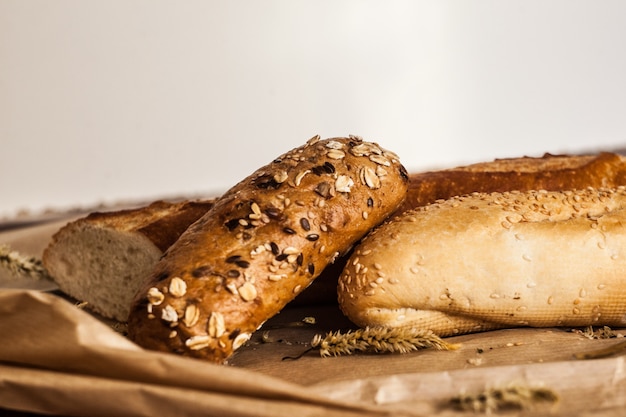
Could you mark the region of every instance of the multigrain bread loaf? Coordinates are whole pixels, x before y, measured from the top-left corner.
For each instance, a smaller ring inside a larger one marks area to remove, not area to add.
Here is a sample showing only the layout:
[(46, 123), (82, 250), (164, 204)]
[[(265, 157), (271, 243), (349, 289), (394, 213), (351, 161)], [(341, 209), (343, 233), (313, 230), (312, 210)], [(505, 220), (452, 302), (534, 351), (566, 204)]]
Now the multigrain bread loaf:
[[(69, 224), (51, 241), (44, 257), (44, 264), (64, 291), (75, 298), (86, 300), (89, 307), (107, 317), (125, 322), (129, 309), (129, 301), (143, 276), (147, 276), (162, 254), (188, 226), (210, 208), (212, 201), (175, 203), (158, 202), (142, 208), (94, 214)], [(449, 169), (411, 174), (407, 198), (395, 214), (456, 195), (479, 191), (483, 192), (537, 189), (558, 190), (589, 187), (611, 187), (626, 184), (626, 164), (622, 156), (610, 152), (597, 155), (575, 156), (551, 155), (547, 154), (542, 157), (509, 158)], [(294, 300), (294, 304), (313, 304), (336, 303), (336, 291), (337, 279), (347, 259), (342, 257), (324, 270), (311, 286)], [(130, 245), (137, 255), (128, 256)]]
[(502, 159), (443, 170), (414, 173), (410, 174), (410, 183), (407, 198), (396, 213), (400, 213), (406, 210), (432, 203), (437, 200), (477, 192), (494, 192), (540, 190), (557, 191), (571, 189), (582, 189), (588, 187), (615, 187), (626, 184), (626, 158), (616, 153), (603, 152), (596, 155), (556, 155), (546, 154), (542, 157), (527, 157)]
[(209, 212), (186, 230), (158, 263), (146, 285), (138, 293), (128, 320), (129, 337), (145, 348), (174, 352), (219, 363), (225, 362), (238, 347), (245, 343), (253, 332), (306, 288), (330, 262), (349, 251), (353, 244), (392, 213), (406, 197), (408, 175), (395, 154), (356, 137), (320, 140), (318, 136), (261, 168), (225, 193)]
[(185, 229), (208, 211), (214, 205), (212, 200), (173, 202), (158, 201), (142, 208), (105, 212), (97, 212), (68, 223), (55, 234), (43, 253), (43, 263), (48, 272), (62, 291), (68, 295), (82, 302), (86, 302), (86, 307), (106, 318), (125, 321), (129, 313), (132, 298), (146, 279), (165, 250), (174, 243)]
[(592, 325), (626, 326), (626, 189), (619, 187), (615, 189), (591, 189), (556, 192), (540, 191), (474, 194), (450, 199), (407, 212), (376, 229), (356, 247), (339, 280), (339, 300), (341, 308), (352, 321), (360, 326), (409, 327), (429, 329), (442, 336), (507, 327), (583, 326)]

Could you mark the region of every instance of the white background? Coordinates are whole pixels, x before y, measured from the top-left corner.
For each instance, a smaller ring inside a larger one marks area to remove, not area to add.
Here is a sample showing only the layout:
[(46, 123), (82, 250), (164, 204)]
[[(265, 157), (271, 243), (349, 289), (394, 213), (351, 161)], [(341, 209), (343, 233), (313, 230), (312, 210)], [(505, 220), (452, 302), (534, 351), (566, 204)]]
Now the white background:
[(362, 0), (138, 1), (0, 0), (0, 217), (13, 215), (20, 209), (36, 210), (175, 195), (221, 192), (262, 165), (318, 133), (323, 137), (358, 134), (398, 153), (409, 170), (431, 169), (497, 158), (622, 147), (626, 142), (626, 1), (368, 1)]

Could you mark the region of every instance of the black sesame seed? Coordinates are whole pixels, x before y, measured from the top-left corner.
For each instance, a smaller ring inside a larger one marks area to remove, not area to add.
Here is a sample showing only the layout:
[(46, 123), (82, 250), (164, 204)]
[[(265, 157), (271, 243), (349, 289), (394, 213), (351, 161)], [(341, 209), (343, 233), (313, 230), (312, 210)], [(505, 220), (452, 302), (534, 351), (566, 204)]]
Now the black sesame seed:
[(330, 185), (326, 182), (322, 182), (318, 184), (314, 190), (316, 193), (322, 197), (327, 198), (330, 196)]
[(234, 270), (230, 270), (227, 272), (227, 276), (230, 278), (236, 278), (240, 276), (240, 272), (237, 270), (236, 270), (232, 269)]
[(374, 202), (372, 198), (373, 197), (369, 197), (367, 201), (367, 206), (371, 208), (372, 206), (373, 208)]
[(280, 254), (275, 257), (275, 259), (278, 261), (283, 261), (287, 259), (288, 258), (288, 254)]
[(226, 222), (225, 225), (229, 231), (233, 231), (235, 229), (239, 226), (239, 219), (235, 218), (236, 219), (232, 219)]
[(243, 260), (239, 260), (235, 262), (236, 265), (242, 268), (248, 268), (250, 265), (251, 264), (247, 261)]
[(268, 174), (260, 177), (253, 181), (257, 188), (263, 189), (274, 190), (279, 188), (282, 184), (277, 182), (274, 178), (274, 177)]
[(305, 231), (309, 231), (310, 229), (310, 224), (307, 218), (301, 218), (300, 221), (300, 223), (302, 227)]
[(282, 217), (281, 215), (282, 213), (281, 212), (278, 208), (274, 207), (269, 207), (263, 212), (271, 219), (278, 220)]
[(312, 241), (317, 241), (319, 238), (319, 234), (308, 234), (306, 237), (307, 240)]
[(326, 172), (324, 168), (324, 166), (316, 166), (312, 168), (312, 172), (317, 175), (320, 176)]
[(308, 266), (308, 271), (310, 274), (314, 274), (315, 272), (315, 265), (312, 263), (311, 262)]
[(294, 234), (296, 233), (295, 230), (292, 229), (288, 227), (284, 227), (286, 228), (283, 228), (283, 232), (287, 233), (288, 234)]
[(327, 173), (332, 174), (336, 172), (335, 168), (333, 164), (327, 161), (324, 165), (324, 169)]
[(242, 331), (238, 328), (234, 330), (230, 333), (228, 337), (230, 340), (234, 340), (241, 332)]
[(226, 263), (235, 263), (241, 259), (241, 255), (234, 255), (232, 256), (231, 256), (226, 259)]
[(274, 255), (278, 255), (280, 252), (280, 250), (278, 246), (275, 242), (270, 242), (270, 244), (271, 250)]
[(405, 167), (402, 165), (400, 165), (399, 170), (400, 174), (403, 179), (403, 180), (407, 181), (409, 180), (409, 176), (407, 171)]
[(211, 267), (205, 265), (197, 268), (193, 270), (191, 274), (195, 278), (200, 278), (205, 276), (210, 275), (211, 271), (212, 271)]
[(303, 262), (303, 255), (304, 254), (300, 253), (297, 258), (296, 261), (296, 262), (298, 266), (302, 266)]

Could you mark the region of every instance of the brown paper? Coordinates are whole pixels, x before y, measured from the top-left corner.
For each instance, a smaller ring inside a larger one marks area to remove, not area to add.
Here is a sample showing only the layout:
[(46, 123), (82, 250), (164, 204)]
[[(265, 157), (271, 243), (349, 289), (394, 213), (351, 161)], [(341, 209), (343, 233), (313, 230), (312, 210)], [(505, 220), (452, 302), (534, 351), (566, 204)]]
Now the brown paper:
[[(585, 361), (573, 359), (574, 354), (613, 345), (626, 339), (592, 340), (570, 329), (510, 329), (449, 338), (462, 346), (456, 351), (425, 350), (405, 355), (356, 355), (351, 357), (321, 358), (313, 351), (296, 360), (282, 360), (286, 356), (295, 356), (305, 351), (314, 334), (351, 327), (336, 306), (289, 307), (268, 322), (232, 359), (229, 365), (216, 365), (171, 354), (143, 350), (112, 329), (110, 325), (76, 306), (72, 301), (58, 295), (26, 288), (50, 285), (34, 282), (32, 278), (7, 278), (7, 271), (0, 271), (0, 350), (0, 410), (17, 410), (67, 416), (208, 415), (231, 416), (340, 416), (373, 415), (416, 416), (437, 414), (446, 416), (467, 415), (451, 406), (450, 398), (462, 393), (479, 393), (486, 388), (516, 384), (546, 387), (561, 398), (557, 404), (531, 404), (534, 408), (524, 411), (514, 410), (506, 415), (531, 415), (548, 412), (552, 415), (621, 415), (626, 404), (626, 367), (622, 356)], [(0, 234), (0, 241), (30, 255), (38, 256), (59, 224), (48, 224)], [(303, 323), (305, 317), (315, 317), (315, 324)]]

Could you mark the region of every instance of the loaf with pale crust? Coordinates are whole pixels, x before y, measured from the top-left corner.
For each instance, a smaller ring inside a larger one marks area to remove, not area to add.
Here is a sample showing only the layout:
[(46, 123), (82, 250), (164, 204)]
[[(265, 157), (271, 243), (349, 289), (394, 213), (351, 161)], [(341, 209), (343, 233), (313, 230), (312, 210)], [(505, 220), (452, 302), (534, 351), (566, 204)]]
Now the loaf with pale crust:
[(356, 137), (325, 139), (314, 137), (304, 145), (277, 158), (270, 164), (259, 169), (224, 194), (210, 211), (186, 230), (158, 263), (146, 285), (138, 292), (128, 320), (129, 337), (144, 348), (173, 352), (222, 364), (268, 319), (276, 314), (310, 284), (328, 264), (349, 251), (353, 244), (392, 213), (406, 197), (408, 177), (396, 154)]
[(626, 325), (626, 188), (612, 188), (554, 192), (544, 191), (481, 193), (452, 198), (407, 212), (377, 228), (358, 245), (339, 279), (339, 300), (342, 311), (354, 322), (360, 326), (407, 327), (429, 329), (442, 336), (508, 327), (530, 326), (535, 327), (604, 325), (620, 327)]
[(214, 205), (212, 200), (177, 202), (157, 201), (145, 207), (107, 212), (94, 212), (85, 217), (70, 222), (54, 234), (43, 254), (43, 264), (49, 274), (64, 293), (86, 304), (87, 308), (105, 317), (126, 322), (133, 296), (147, 278), (164, 251), (175, 242), (185, 229), (208, 211)]

